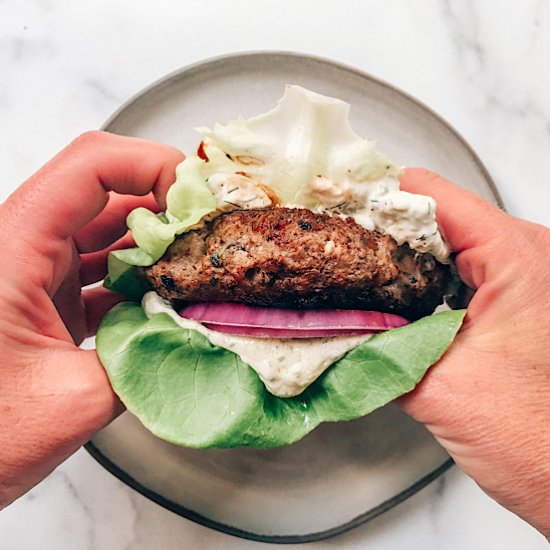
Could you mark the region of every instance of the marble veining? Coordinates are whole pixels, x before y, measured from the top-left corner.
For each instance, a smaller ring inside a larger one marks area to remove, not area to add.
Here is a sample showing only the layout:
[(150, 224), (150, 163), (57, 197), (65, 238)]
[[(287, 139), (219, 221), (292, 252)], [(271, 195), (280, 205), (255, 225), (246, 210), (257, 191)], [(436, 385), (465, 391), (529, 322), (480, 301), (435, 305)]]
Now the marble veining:
[[(0, 0), (0, 201), (80, 131), (98, 127), (128, 97), (164, 74), (206, 57), (242, 50), (283, 49), (317, 54), (354, 65), (408, 90), (448, 119), (474, 147), (494, 177), (511, 212), (550, 226), (550, 190), (547, 162), (550, 145), (550, 3), (545, 0), (525, 0), (521, 2), (433, 0), (412, 3), (401, 0), (326, 3), (289, 0), (260, 3), (253, 0), (165, 2), (98, 1), (86, 4), (59, 0)], [(123, 549), (134, 550), (194, 548), (225, 549), (268, 547), (217, 533), (170, 513), (124, 486), (81, 449), (37, 487), (0, 514), (0, 550), (24, 549), (87, 550)], [(525, 523), (496, 504), (455, 467), (414, 497), (373, 521), (331, 541), (320, 542), (315, 548), (440, 549), (486, 548), (504, 550), (548, 548), (543, 538)]]
[(468, 78), (472, 79), (485, 69), (485, 60), (484, 49), (481, 42), (479, 34), (479, 25), (478, 14), (473, 4), (472, 0), (467, 0), (463, 2), (458, 2), (450, 0), (444, 0), (443, 5), (443, 13), (446, 24), (451, 34), (457, 55), (460, 63), (465, 70), (465, 74)]

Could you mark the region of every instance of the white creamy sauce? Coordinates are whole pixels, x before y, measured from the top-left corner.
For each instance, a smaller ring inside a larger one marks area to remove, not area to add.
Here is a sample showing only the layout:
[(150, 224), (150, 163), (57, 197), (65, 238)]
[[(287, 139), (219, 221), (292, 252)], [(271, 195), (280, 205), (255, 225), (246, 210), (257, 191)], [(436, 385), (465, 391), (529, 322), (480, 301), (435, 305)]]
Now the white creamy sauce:
[[(354, 182), (335, 182), (323, 176), (318, 176), (309, 181), (307, 197), (315, 200), (317, 206), (310, 209), (318, 213), (327, 213), (345, 218), (352, 217), (355, 222), (369, 230), (375, 230), (392, 236), (399, 245), (406, 243), (412, 248), (422, 253), (428, 252), (444, 264), (449, 261), (450, 248), (442, 237), (435, 218), (436, 204), (431, 197), (400, 191), (397, 176), (390, 175), (378, 181), (360, 183)], [(208, 186), (216, 198), (217, 210), (203, 221), (209, 220), (223, 213), (241, 209), (257, 209), (273, 207), (273, 202), (263, 187), (245, 175), (216, 173), (208, 178)], [(286, 207), (306, 208), (302, 203), (282, 204)], [(333, 252), (328, 242), (327, 255)]]
[(397, 176), (390, 175), (378, 181), (360, 183), (354, 182), (334, 182), (320, 175), (309, 182), (309, 196), (319, 203), (314, 212), (325, 212), (353, 218), (355, 222), (369, 230), (375, 230), (392, 236), (399, 245), (406, 243), (412, 248), (422, 253), (429, 252), (440, 261), (444, 263), (448, 262), (450, 248), (441, 236), (435, 217), (436, 203), (431, 197), (409, 193), (400, 190)]
[(202, 218), (198, 223), (188, 228), (188, 230), (196, 230), (202, 228), (208, 222), (223, 214), (238, 210), (264, 209), (269, 208), (274, 206), (273, 200), (268, 193), (265, 188), (259, 185), (246, 175), (233, 173), (228, 174), (215, 172), (207, 178), (207, 186), (214, 196), (216, 201), (216, 209)]
[(353, 192), (350, 184), (346, 182), (335, 182), (326, 177), (319, 175), (312, 179), (308, 185), (308, 194), (315, 202), (324, 207), (334, 207), (351, 201), (353, 197)]
[(268, 390), (273, 394), (282, 397), (292, 397), (300, 394), (312, 383), (331, 365), (356, 346), (369, 339), (371, 335), (343, 336), (328, 338), (288, 339), (268, 339), (237, 336), (211, 330), (196, 321), (183, 318), (164, 300), (156, 293), (152, 291), (145, 294), (142, 301), (142, 307), (148, 317), (161, 313), (167, 314), (182, 328), (195, 330), (207, 337), (212, 344), (229, 350), (240, 356), (243, 361), (256, 371)]
[(258, 185), (250, 178), (241, 174), (230, 174), (216, 173), (208, 178), (207, 183), (209, 189), (214, 195), (216, 199), (216, 212), (218, 215), (222, 213), (238, 209), (260, 209), (269, 207), (273, 204), (265, 190)]

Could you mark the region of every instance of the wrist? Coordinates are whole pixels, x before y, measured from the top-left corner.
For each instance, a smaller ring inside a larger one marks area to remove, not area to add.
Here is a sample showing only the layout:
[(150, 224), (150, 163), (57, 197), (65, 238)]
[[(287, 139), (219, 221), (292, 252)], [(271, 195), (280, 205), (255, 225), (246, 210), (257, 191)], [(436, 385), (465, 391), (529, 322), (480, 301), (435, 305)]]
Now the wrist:
[[(1, 389), (3, 401), (12, 405), (0, 419), (0, 443), (3, 449), (0, 465), (0, 508), (8, 505), (45, 477), (89, 439), (97, 431), (106, 425), (124, 409), (112, 390), (94, 351), (83, 351), (71, 346), (68, 350), (41, 351), (40, 358), (25, 365), (13, 365), (18, 372), (11, 385), (9, 376)], [(26, 376), (23, 382), (21, 372)]]

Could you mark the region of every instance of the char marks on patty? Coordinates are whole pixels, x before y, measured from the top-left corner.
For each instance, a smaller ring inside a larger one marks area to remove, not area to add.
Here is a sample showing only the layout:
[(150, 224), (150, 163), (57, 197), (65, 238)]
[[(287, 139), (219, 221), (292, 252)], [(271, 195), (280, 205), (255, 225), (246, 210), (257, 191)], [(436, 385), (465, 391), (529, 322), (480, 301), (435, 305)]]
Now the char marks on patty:
[(181, 301), (206, 302), (237, 302), (251, 305), (305, 309), (328, 308), (374, 310), (398, 314), (413, 320), (429, 314), (443, 301), (445, 288), (450, 275), (448, 267), (438, 262), (429, 254), (417, 253), (406, 244), (398, 246), (392, 237), (365, 229), (350, 218), (314, 213), (310, 210), (297, 208), (274, 208), (266, 210), (235, 211), (220, 216), (201, 229), (188, 232), (177, 238), (158, 262), (145, 270), (148, 280), (160, 295), (174, 303)]

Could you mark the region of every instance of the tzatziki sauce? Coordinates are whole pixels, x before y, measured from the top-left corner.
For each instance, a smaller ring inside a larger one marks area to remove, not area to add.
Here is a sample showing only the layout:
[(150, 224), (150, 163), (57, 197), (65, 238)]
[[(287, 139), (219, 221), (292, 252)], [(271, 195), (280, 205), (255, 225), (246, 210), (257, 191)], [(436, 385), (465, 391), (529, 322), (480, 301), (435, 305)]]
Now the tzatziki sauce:
[(170, 303), (161, 298), (156, 292), (150, 291), (145, 294), (142, 300), (142, 307), (148, 317), (161, 313), (168, 314), (181, 328), (195, 330), (206, 336), (212, 344), (226, 349), (235, 353), (257, 373), (269, 392), (280, 397), (292, 397), (300, 394), (310, 385), (331, 365), (359, 344), (369, 339), (371, 335), (345, 336), (326, 338), (286, 339), (269, 339), (238, 336), (211, 330), (196, 321), (183, 318), (174, 310)]
[[(335, 182), (326, 177), (320, 175), (309, 181), (307, 198), (315, 201), (317, 206), (311, 208), (299, 203), (280, 205), (289, 208), (308, 208), (317, 213), (324, 213), (345, 218), (352, 217), (357, 224), (369, 230), (373, 230), (392, 236), (399, 245), (407, 243), (411, 248), (421, 253), (429, 253), (442, 263), (448, 263), (451, 250), (448, 244), (443, 240), (435, 217), (436, 205), (434, 199), (428, 196), (413, 194), (400, 190), (397, 176), (389, 175), (380, 180), (371, 182)], [(208, 187), (216, 198), (217, 210), (203, 220), (200, 225), (224, 213), (237, 210), (259, 209), (273, 207), (273, 201), (264, 188), (248, 176), (237, 174), (228, 175), (217, 172), (208, 178)]]

